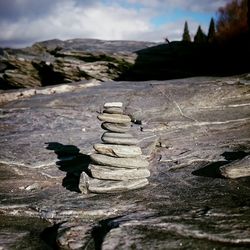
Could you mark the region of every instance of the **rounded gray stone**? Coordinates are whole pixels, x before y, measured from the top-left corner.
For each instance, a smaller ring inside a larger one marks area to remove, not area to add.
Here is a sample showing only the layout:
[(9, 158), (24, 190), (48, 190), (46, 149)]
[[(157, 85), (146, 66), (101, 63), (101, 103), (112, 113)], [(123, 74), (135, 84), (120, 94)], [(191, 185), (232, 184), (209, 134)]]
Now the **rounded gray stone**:
[(114, 114), (123, 114), (123, 109), (122, 108), (114, 107), (109, 107), (111, 108), (107, 108), (103, 110), (103, 113)]
[(110, 156), (123, 158), (126, 157), (136, 157), (142, 154), (141, 148), (137, 146), (120, 145), (108, 144), (96, 144), (93, 146), (96, 151), (101, 154)]
[(94, 179), (92, 178), (88, 180), (88, 189), (90, 192), (97, 193), (111, 193), (122, 192), (131, 190), (141, 188), (149, 184), (148, 180), (146, 178), (140, 179), (130, 180), (122, 181), (104, 180)]
[(103, 128), (112, 132), (119, 133), (124, 133), (128, 132), (130, 128), (130, 124), (121, 124), (113, 123), (106, 122), (102, 123), (102, 128)]
[(127, 168), (131, 169), (136, 168), (146, 168), (149, 166), (149, 162), (147, 160), (140, 158), (142, 157), (126, 158), (118, 158), (104, 155), (100, 154), (91, 154), (90, 157), (93, 163), (100, 165), (118, 167), (123, 168)]
[(127, 115), (119, 114), (111, 114), (103, 113), (105, 114), (101, 114), (97, 116), (98, 119), (105, 122), (116, 123), (129, 123), (131, 122), (131, 118)]
[(146, 178), (150, 176), (150, 171), (146, 168), (131, 169), (123, 168), (119, 168), (107, 166), (98, 165), (90, 164), (89, 167), (91, 173), (94, 178), (106, 180), (124, 180), (137, 179)]
[(139, 141), (130, 134), (126, 133), (113, 133), (107, 132), (103, 134), (102, 138), (101, 138), (103, 142), (112, 144), (125, 145), (135, 145), (139, 143)]

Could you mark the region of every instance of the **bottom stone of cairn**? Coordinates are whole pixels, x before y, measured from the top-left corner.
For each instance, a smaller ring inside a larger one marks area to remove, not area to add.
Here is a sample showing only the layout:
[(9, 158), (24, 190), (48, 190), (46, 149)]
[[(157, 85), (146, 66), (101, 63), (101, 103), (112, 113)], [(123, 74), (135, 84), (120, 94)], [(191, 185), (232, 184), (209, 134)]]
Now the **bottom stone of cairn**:
[(91, 164), (89, 168), (91, 173), (92, 177), (95, 178), (103, 180), (121, 180), (121, 181), (125, 180), (138, 179), (142, 178), (146, 178), (150, 176), (150, 174), (149, 170), (145, 168), (131, 169), (123, 168), (119, 168), (108, 166), (95, 165)]
[(90, 192), (97, 193), (109, 193), (122, 192), (131, 190), (141, 188), (145, 186), (149, 183), (147, 179), (145, 179), (147, 178), (122, 181), (102, 180), (91, 178), (88, 182), (88, 189)]

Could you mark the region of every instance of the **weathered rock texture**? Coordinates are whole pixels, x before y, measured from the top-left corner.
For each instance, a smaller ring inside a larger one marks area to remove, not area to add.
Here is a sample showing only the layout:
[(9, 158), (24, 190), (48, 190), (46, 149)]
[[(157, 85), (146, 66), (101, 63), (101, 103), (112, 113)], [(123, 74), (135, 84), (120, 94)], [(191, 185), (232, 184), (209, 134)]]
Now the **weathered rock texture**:
[(155, 44), (148, 42), (124, 41), (106, 41), (91, 39), (74, 39), (65, 41), (57, 40), (51, 40), (37, 43), (30, 47), (23, 49), (3, 49), (0, 58), (0, 89), (46, 86), (51, 85), (93, 79), (101, 81), (105, 81), (115, 79), (126, 72), (134, 63), (137, 56), (134, 52), (148, 47)]
[[(107, 82), (97, 85), (88, 85), (68, 92), (56, 93), (52, 95), (38, 94), (28, 97), (21, 96), (13, 102), (6, 102), (1, 106), (0, 139), (0, 194), (1, 200), (0, 211), (1, 217), (0, 234), (1, 248), (6, 249), (53, 249), (57, 246), (64, 249), (162, 249), (249, 249), (250, 245), (249, 213), (250, 209), (249, 191), (250, 193), (249, 177), (234, 179), (225, 179), (221, 174), (219, 168), (229, 163), (232, 165), (250, 154), (250, 88), (248, 79), (239, 77), (223, 78), (210, 78), (206, 77), (169, 81), (129, 82)], [(141, 189), (117, 194), (96, 195), (85, 192), (80, 193), (79, 184), (82, 172), (88, 173), (90, 160), (88, 155), (94, 152), (92, 145), (101, 143), (100, 135), (102, 130), (96, 117), (101, 111), (104, 102), (117, 100), (118, 95), (126, 108), (125, 112), (142, 124), (133, 124), (132, 131), (139, 140), (139, 144), (150, 163), (150, 172), (149, 185)], [(42, 87), (43, 91), (51, 89)]]

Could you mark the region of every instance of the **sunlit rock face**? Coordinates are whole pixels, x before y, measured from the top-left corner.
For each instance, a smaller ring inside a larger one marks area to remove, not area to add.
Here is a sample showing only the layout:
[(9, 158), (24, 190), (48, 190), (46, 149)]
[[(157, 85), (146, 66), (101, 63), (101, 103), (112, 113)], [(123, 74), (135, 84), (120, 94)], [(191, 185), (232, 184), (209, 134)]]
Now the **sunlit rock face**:
[[(1, 246), (5, 249), (54, 249), (58, 247), (62, 249), (215, 249), (249, 249), (249, 215), (250, 204), (249, 195), (249, 177), (230, 179), (233, 167), (242, 168), (249, 165), (250, 139), (249, 99), (250, 87), (249, 76), (223, 78), (213, 77), (199, 77), (167, 81), (127, 82), (88, 82), (71, 85), (67, 84), (51, 87), (44, 87), (27, 92), (23, 90), (6, 91), (2, 100), (0, 118), (0, 146), (0, 195), (1, 199), (0, 212), (1, 221), (0, 236)], [(93, 146), (103, 144), (100, 135), (104, 132), (100, 122), (96, 117), (103, 112), (103, 103), (120, 100), (124, 105), (124, 114), (128, 115), (133, 122), (129, 132), (138, 140), (138, 145), (149, 164), (148, 168), (150, 172), (149, 183), (142, 188), (114, 194), (93, 194), (79, 187), (90, 174), (91, 154), (95, 153)]]
[(125, 73), (135, 62), (137, 55), (134, 53), (138, 50), (144, 49), (155, 44), (148, 42), (124, 41), (106, 41), (91, 39), (73, 39), (68, 41), (55, 40), (51, 40), (37, 43), (30, 47), (22, 49), (2, 49), (0, 57), (0, 89), (21, 88), (44, 86), (78, 81), (95, 79), (101, 81), (113, 80), (119, 78), (120, 75)]

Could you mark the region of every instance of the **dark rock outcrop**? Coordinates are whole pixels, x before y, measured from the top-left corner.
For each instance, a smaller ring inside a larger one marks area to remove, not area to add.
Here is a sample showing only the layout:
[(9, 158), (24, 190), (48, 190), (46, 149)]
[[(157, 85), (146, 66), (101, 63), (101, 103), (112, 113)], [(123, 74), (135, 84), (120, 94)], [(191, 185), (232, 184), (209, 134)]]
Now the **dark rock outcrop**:
[[(224, 178), (220, 173), (220, 167), (236, 164), (250, 153), (250, 137), (249, 100), (250, 84), (248, 77), (234, 77), (226, 78), (200, 77), (167, 81), (85, 83), (80, 84), (56, 86), (59, 91), (52, 92), (53, 87), (39, 88), (40, 93), (28, 96), (24, 94), (1, 106), (0, 112), (0, 195), (1, 199), (0, 212), (1, 217), (0, 234), (1, 248), (6, 249), (79, 249), (239, 249), (249, 249), (250, 244), (249, 217), (250, 202), (249, 197), (249, 177), (232, 180)], [(149, 185), (141, 189), (117, 194), (97, 195), (79, 191), (79, 187), (84, 181), (84, 176), (88, 175), (89, 155), (94, 152), (92, 145), (101, 143), (100, 136), (102, 129), (96, 117), (102, 110), (104, 101), (122, 101), (126, 107), (125, 111), (134, 121), (131, 131), (139, 140), (139, 144), (150, 163), (150, 172)], [(5, 92), (18, 96), (18, 90)]]
[(30, 47), (22, 49), (3, 49), (0, 54), (0, 89), (21, 88), (34, 87), (77, 82), (85, 80), (91, 80), (106, 81), (110, 80), (123, 81), (137, 81), (177, 79), (186, 77), (201, 76), (230, 76), (242, 74), (250, 72), (249, 61), (250, 53), (249, 40), (245, 39), (236, 42), (224, 43), (203, 43), (201, 44), (176, 41), (169, 43), (156, 43), (133, 41), (106, 41), (91, 39), (75, 39), (66, 41), (56, 40), (51, 40), (37, 43)]
[(0, 89), (20, 88), (44, 86), (65, 83), (94, 79), (102, 81), (112, 80), (116, 79), (133, 65), (136, 58), (135, 51), (151, 46), (155, 43), (147, 42), (123, 41), (106, 41), (91, 39), (74, 39), (65, 41), (55, 40), (46, 41), (37, 43), (30, 47), (22, 49), (3, 49), (0, 58)]

